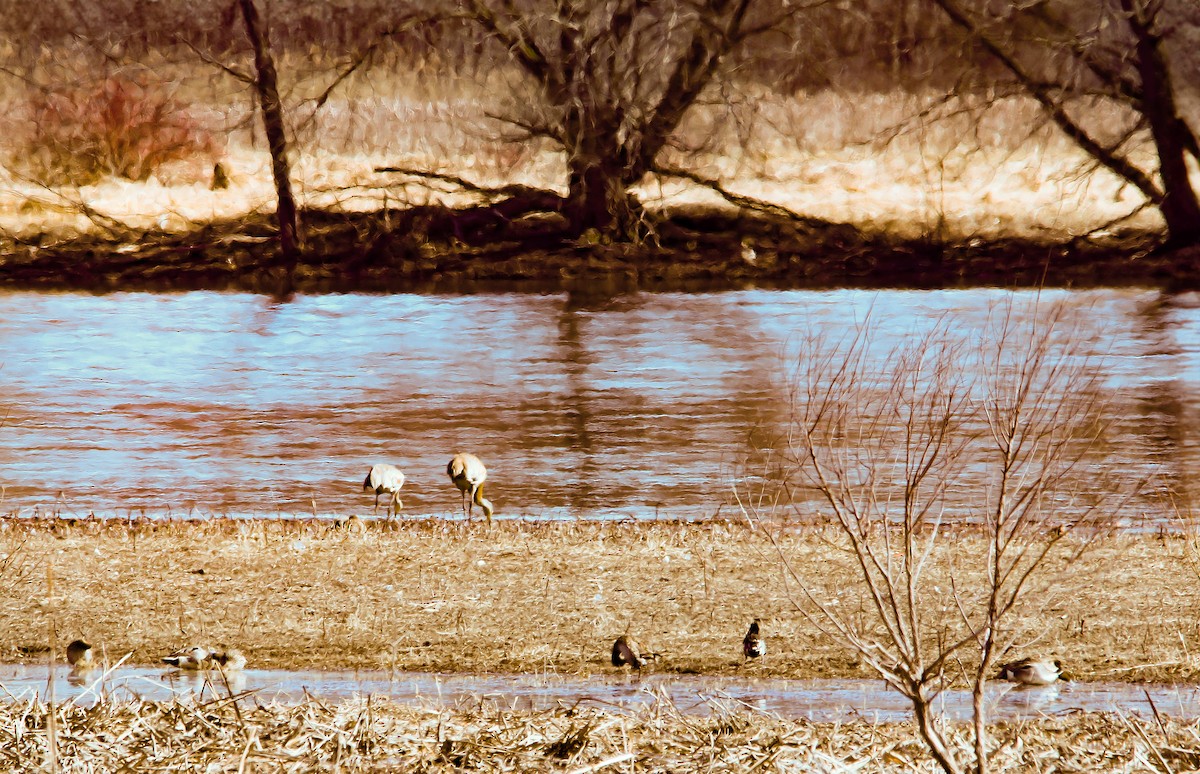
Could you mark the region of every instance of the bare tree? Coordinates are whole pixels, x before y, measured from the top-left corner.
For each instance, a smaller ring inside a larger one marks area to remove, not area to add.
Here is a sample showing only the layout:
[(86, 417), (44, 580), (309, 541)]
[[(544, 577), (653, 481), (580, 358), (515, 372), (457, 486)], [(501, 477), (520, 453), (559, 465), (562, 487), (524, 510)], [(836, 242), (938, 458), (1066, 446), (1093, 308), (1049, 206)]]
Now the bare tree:
[[(1104, 431), (1099, 359), (1084, 350), (1068, 306), (1034, 306), (1030, 309), (1000, 309), (975, 344), (956, 331), (957, 321), (946, 316), (890, 354), (884, 370), (869, 323), (836, 343), (813, 336), (803, 346), (793, 386), (786, 486), (794, 509), (817, 510), (833, 522), (865, 605), (854, 610), (819, 591), (815, 568), (800, 567), (781, 552), (780, 560), (801, 593), (794, 601), (817, 624), (848, 647), (911, 702), (919, 734), (943, 771), (988, 771), (985, 687), (999, 657), (1030, 633), (1012, 614), (1032, 597), (1040, 604), (1112, 512), (1096, 475), (1106, 462), (1096, 443)], [(951, 744), (938, 723), (933, 700), (957, 677), (971, 686), (974, 715), (973, 763)]]
[(537, 90), (538, 102), (524, 115), (510, 119), (530, 136), (550, 139), (566, 152), (569, 177), (565, 212), (576, 234), (593, 228), (618, 238), (636, 238), (641, 211), (629, 189), (654, 169), (655, 162), (688, 111), (717, 74), (724, 58), (746, 37), (768, 30), (795, 11), (785, 3), (766, 6), (765, 0), (595, 0), (583, 3), (562, 0), (465, 0), (463, 13), (488, 36), (500, 42)]
[(253, 82), (262, 113), (264, 129), (272, 162), (272, 172), (277, 194), (277, 218), (279, 230), (281, 254), (286, 265), (286, 272), (284, 294), (290, 292), (293, 272), (298, 261), (300, 246), (295, 199), (292, 192), (287, 143), (282, 104), (278, 90), (276, 69), (271, 51), (267, 27), (259, 15), (254, 0), (239, 0), (238, 5), (253, 52), (256, 77)]
[[(1200, 34), (1200, 11), (1190, 0), (1105, 0), (1095, 3), (1061, 0), (1005, 4), (998, 14), (996, 4), (961, 0), (932, 0), (954, 23), (970, 34), (988, 56), (1008, 70), (1022, 89), (1039, 102), (1053, 122), (1086, 153), (1139, 190), (1162, 214), (1168, 230), (1168, 246), (1190, 245), (1200, 241), (1200, 203), (1188, 173), (1188, 158), (1200, 162), (1200, 148), (1195, 121), (1189, 122), (1181, 109), (1196, 66), (1192, 52)], [(1111, 111), (1093, 109), (1106, 102), (1126, 111), (1118, 126), (1113, 126)], [(1140, 159), (1138, 140), (1148, 139), (1153, 151), (1153, 161)]]

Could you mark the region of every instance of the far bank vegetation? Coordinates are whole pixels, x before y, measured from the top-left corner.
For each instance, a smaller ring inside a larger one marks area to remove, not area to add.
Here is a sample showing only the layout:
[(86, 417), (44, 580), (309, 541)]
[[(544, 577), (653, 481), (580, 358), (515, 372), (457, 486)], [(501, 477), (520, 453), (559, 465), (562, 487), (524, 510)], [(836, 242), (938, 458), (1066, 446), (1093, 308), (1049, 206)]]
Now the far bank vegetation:
[[(672, 219), (678, 212), (732, 211), (809, 228), (838, 223), (887, 237), (953, 245), (1015, 237), (1063, 242), (1136, 234), (1144, 247), (1189, 247), (1200, 234), (1200, 208), (1191, 174), (1200, 155), (1190, 73), (1200, 35), (1200, 15), (1186, 0), (1050, 0), (1033, 4), (945, 0), (782, 2), (778, 0), (682, 0), (567, 3), (544, 0), (258, 4), (251, 2), (76, 3), (54, 0), (7, 14), (0, 60), (9, 141), (2, 150), (7, 192), (0, 198), (0, 224), (11, 238), (43, 244), (86, 232), (122, 236), (189, 232), (216, 221), (280, 210), (286, 247), (323, 228), (331, 215), (374, 214), (373, 231), (359, 236), (383, 263), (503, 243), (538, 249), (695, 244), (704, 226)], [(401, 223), (418, 237), (398, 247), (380, 238)], [(297, 237), (288, 223), (293, 188), (300, 211)], [(755, 243), (747, 261), (769, 254), (769, 244)], [(718, 249), (745, 249), (734, 233)]]

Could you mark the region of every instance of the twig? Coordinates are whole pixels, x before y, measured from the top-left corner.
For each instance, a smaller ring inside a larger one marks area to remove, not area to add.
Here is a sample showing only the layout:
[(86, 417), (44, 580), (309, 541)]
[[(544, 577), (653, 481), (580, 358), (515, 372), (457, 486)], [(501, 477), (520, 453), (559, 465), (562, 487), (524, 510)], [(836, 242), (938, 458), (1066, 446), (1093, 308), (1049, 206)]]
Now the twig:
[(633, 753), (624, 753), (616, 755), (593, 764), (575, 769), (570, 771), (569, 774), (588, 774), (595, 771), (636, 758)]
[(815, 227), (824, 224), (819, 219), (808, 217), (787, 208), (771, 202), (731, 191), (715, 179), (706, 177), (694, 172), (675, 167), (656, 164), (651, 171), (663, 176), (680, 178), (711, 189), (727, 201), (745, 209), (763, 212)]

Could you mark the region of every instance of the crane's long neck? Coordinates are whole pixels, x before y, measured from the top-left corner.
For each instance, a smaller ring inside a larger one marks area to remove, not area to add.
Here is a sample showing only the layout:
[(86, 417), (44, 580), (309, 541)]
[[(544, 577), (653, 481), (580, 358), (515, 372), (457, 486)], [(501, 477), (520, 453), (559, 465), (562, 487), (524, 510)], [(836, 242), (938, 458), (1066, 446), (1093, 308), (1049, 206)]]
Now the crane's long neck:
[(475, 489), (473, 500), (474, 504), (481, 506), (489, 523), (490, 523), (494, 510), (490, 501), (483, 496), (483, 484), (479, 484)]

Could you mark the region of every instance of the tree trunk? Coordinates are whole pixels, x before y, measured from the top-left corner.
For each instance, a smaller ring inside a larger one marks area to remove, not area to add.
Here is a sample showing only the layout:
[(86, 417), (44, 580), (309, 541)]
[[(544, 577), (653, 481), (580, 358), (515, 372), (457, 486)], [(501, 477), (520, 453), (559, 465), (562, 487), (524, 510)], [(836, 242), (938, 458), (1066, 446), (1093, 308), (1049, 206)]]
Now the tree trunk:
[(589, 155), (572, 159), (566, 212), (571, 224), (571, 232), (579, 235), (592, 228), (615, 241), (637, 241), (641, 207), (628, 189), (631, 182), (626, 180), (627, 166), (612, 156)]
[(987, 747), (987, 729), (986, 720), (987, 712), (985, 700), (986, 675), (983, 671), (988, 661), (986, 655), (976, 678), (972, 691), (974, 739), (976, 761), (975, 770), (976, 774), (986, 774), (989, 770), (989, 763)]
[(1143, 110), (1149, 124), (1158, 155), (1163, 194), (1159, 207), (1168, 228), (1168, 243), (1174, 247), (1200, 243), (1200, 205), (1189, 179), (1186, 158), (1188, 144), (1187, 127), (1179, 118), (1166, 62), (1161, 49), (1161, 39), (1151, 29), (1154, 19), (1145, 19), (1133, 5), (1132, 0), (1122, 0), (1122, 5), (1137, 41), (1136, 64), (1142, 82)]
[(291, 187), (286, 137), (281, 100), (278, 92), (277, 75), (270, 49), (268, 33), (258, 14), (254, 0), (239, 0), (239, 5), (254, 54), (256, 77), (255, 85), (262, 113), (264, 129), (272, 162), (272, 172), (277, 194), (277, 216), (280, 239), (280, 248), (286, 269), (283, 288), (279, 291), (284, 295), (291, 293), (294, 270), (299, 258), (300, 244), (297, 222), (297, 210)]
[(937, 727), (930, 700), (918, 690), (920, 695), (913, 699), (913, 705), (916, 723), (920, 734), (934, 759), (945, 774), (962, 774), (963, 770), (946, 744), (944, 739)]

